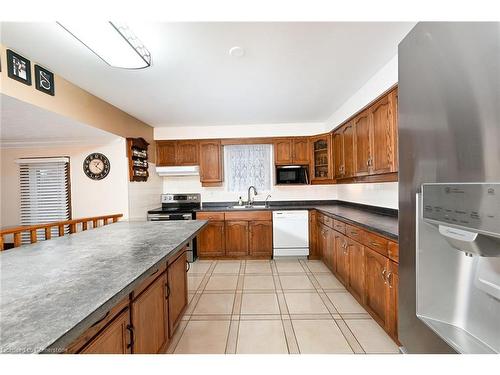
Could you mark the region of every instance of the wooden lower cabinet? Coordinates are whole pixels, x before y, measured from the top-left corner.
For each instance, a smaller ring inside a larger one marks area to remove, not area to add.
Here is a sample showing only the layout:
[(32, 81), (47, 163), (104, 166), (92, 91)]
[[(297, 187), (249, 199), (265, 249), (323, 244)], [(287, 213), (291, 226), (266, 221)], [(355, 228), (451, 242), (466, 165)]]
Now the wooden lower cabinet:
[(130, 313), (128, 308), (120, 314), (100, 332), (100, 334), (90, 341), (79, 353), (84, 354), (126, 354), (131, 353), (130, 320)]
[(366, 284), (365, 291), (365, 304), (371, 311), (374, 318), (382, 327), (388, 327), (389, 323), (390, 291), (388, 287), (386, 278), (388, 270), (389, 262), (387, 258), (375, 251), (369, 248), (366, 248), (365, 253), (366, 275), (365, 280)]
[(347, 250), (349, 259), (348, 288), (351, 293), (359, 302), (364, 303), (365, 289), (365, 269), (364, 246), (357, 242), (349, 239), (347, 241)]
[(224, 221), (212, 221), (210, 220), (208, 224), (198, 236), (197, 239), (197, 248), (198, 256), (203, 257), (210, 257), (225, 256), (225, 225)]
[(398, 336), (398, 301), (399, 279), (398, 264), (393, 261), (389, 261), (389, 272), (387, 276), (387, 285), (389, 289), (389, 313), (388, 320), (387, 329), (391, 336), (397, 340)]
[(170, 336), (171, 337), (179, 324), (188, 302), (187, 293), (187, 258), (185, 250), (181, 255), (174, 260), (167, 268), (167, 296), (166, 296), (168, 303), (168, 325)]
[(248, 256), (248, 235), (249, 225), (248, 221), (225, 221), (225, 243), (226, 255), (231, 257), (244, 256)]
[(324, 224), (320, 224), (319, 236), (319, 240), (324, 261), (327, 266), (335, 273), (336, 267), (336, 260), (334, 254), (334, 237), (333, 230)]
[(131, 313), (133, 332), (133, 353), (140, 354), (154, 354), (160, 352), (166, 348), (169, 342), (168, 315), (166, 296), (166, 274), (164, 273), (132, 301), (131, 306)]
[(273, 248), (273, 229), (271, 221), (250, 221), (249, 224), (249, 255), (258, 257), (263, 256), (271, 257)]
[(336, 269), (337, 275), (339, 279), (343, 284), (347, 286), (349, 281), (349, 256), (347, 244), (347, 237), (335, 231), (335, 247), (337, 267)]

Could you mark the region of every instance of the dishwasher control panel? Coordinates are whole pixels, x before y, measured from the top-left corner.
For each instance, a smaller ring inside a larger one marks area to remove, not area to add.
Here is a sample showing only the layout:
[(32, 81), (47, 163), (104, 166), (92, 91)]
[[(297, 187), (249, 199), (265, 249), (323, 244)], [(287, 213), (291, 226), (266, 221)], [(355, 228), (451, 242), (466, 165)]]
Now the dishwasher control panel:
[(500, 183), (441, 183), (437, 184), (422, 184), (422, 214), (424, 220), (433, 222), (439, 224), (462, 227), (475, 230), (477, 232), (500, 235)]

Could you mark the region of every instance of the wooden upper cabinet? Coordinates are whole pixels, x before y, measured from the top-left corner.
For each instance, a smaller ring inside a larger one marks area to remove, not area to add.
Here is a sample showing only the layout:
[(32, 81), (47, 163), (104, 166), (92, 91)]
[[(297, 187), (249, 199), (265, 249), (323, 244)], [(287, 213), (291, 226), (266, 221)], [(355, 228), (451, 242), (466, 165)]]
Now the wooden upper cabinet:
[(219, 183), (223, 181), (222, 153), (220, 140), (199, 141), (199, 154), (200, 176), (201, 183)]
[(333, 137), (334, 163), (334, 176), (338, 179), (343, 178), (344, 174), (343, 170), (344, 166), (344, 150), (343, 139), (342, 128), (333, 133)]
[(365, 246), (365, 305), (371, 310), (372, 314), (381, 326), (388, 327), (389, 322), (390, 296), (389, 290), (386, 279), (389, 264), (389, 260), (384, 256), (373, 250)]
[(157, 166), (176, 166), (176, 141), (156, 141), (156, 160)]
[(292, 150), (292, 159), (294, 164), (304, 165), (308, 165), (310, 161), (309, 139), (304, 137), (300, 137), (296, 138), (293, 138), (292, 145), (293, 145)]
[(364, 176), (370, 174), (371, 156), (370, 125), (370, 112), (366, 110), (356, 117), (353, 121), (354, 127), (354, 172), (355, 176)]
[(377, 102), (370, 108), (371, 141), (370, 150), (371, 148), (370, 171), (371, 174), (379, 174), (388, 173), (396, 171), (396, 139), (395, 120), (397, 108), (396, 107), (396, 98), (395, 93), (393, 90), (390, 94), (385, 96)]
[(274, 147), (275, 165), (285, 165), (293, 163), (293, 143), (291, 138), (285, 138), (283, 139), (279, 139), (274, 142)]
[(134, 353), (143, 354), (155, 354), (165, 349), (169, 341), (168, 328), (168, 321), (165, 296), (166, 284), (166, 275), (165, 272), (143, 291), (132, 301), (131, 308), (132, 323), (134, 335)]
[(226, 256), (247, 256), (249, 248), (248, 247), (248, 232), (249, 222), (240, 220), (225, 221), (225, 252)]
[(354, 135), (353, 124), (354, 123), (350, 122), (343, 126), (342, 130), (343, 154), (343, 177), (354, 177)]
[(176, 145), (176, 164), (180, 166), (197, 165), (199, 164), (198, 159), (199, 154), (198, 149), (199, 144), (198, 141), (192, 141), (188, 140), (186, 141), (178, 141)]
[(254, 256), (262, 256), (271, 257), (273, 250), (273, 236), (272, 221), (249, 221), (249, 255)]
[(167, 287), (168, 309), (168, 320), (170, 336), (172, 336), (180, 321), (188, 302), (187, 289), (187, 258), (185, 250), (181, 255), (177, 257), (175, 261), (170, 264), (167, 269), (167, 276), (168, 280)]
[(81, 350), (80, 353), (85, 354), (126, 354), (131, 353), (130, 322), (130, 313), (128, 308), (120, 314)]
[(333, 164), (332, 166), (333, 159), (331, 142), (332, 138), (332, 134), (324, 134), (324, 135), (312, 137), (310, 140), (311, 148), (311, 165), (312, 169), (311, 174), (311, 181), (331, 180), (333, 177)]

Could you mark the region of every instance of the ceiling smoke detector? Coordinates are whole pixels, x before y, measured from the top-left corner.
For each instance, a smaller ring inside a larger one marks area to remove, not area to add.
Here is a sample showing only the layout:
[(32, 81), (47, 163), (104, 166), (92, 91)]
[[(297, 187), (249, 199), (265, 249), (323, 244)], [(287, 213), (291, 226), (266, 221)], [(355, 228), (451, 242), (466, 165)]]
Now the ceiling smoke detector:
[(239, 46), (233, 46), (229, 51), (229, 55), (233, 57), (240, 57), (244, 56), (245, 52), (243, 48)]

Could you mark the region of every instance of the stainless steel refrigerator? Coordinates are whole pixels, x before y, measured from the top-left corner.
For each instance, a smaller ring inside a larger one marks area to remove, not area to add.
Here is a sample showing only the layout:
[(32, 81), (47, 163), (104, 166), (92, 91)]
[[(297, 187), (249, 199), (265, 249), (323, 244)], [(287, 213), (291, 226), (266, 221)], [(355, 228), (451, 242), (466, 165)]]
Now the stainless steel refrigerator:
[(417, 24), (399, 45), (399, 234), (400, 247), (399, 336), (404, 351), (411, 353), (500, 353), (500, 23), (472, 23), (426, 22)]

